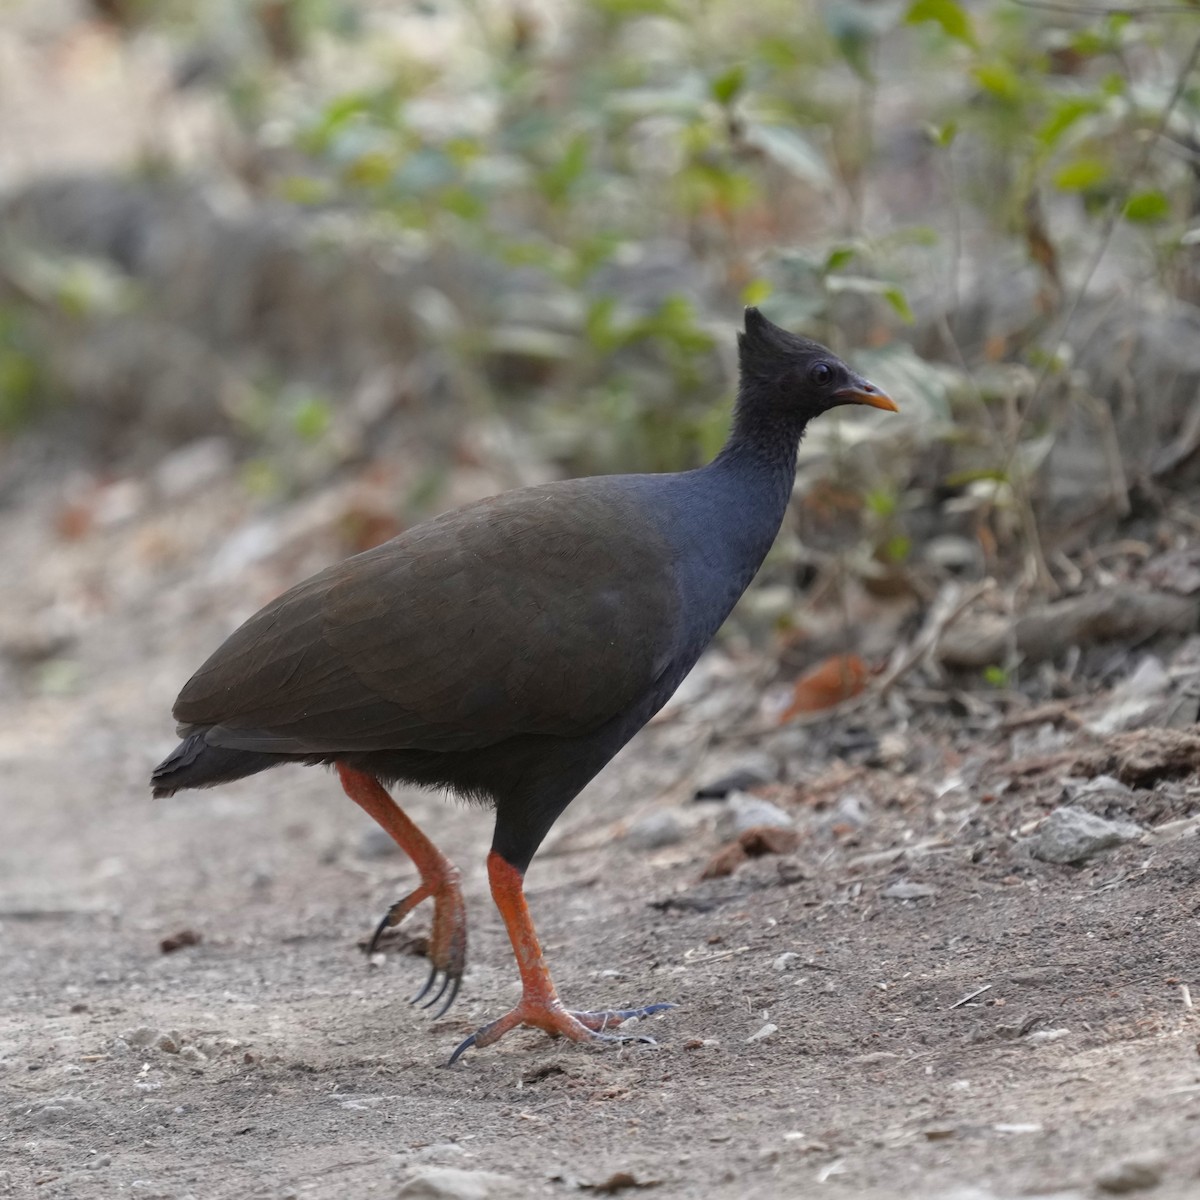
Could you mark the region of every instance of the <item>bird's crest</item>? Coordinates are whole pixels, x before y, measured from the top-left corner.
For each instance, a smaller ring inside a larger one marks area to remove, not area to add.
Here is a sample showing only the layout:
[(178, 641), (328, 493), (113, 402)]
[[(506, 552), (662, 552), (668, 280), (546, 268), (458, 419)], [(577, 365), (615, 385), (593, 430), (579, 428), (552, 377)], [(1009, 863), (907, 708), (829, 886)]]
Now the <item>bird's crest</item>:
[(772, 323), (755, 306), (745, 308), (744, 331), (738, 334), (739, 360), (742, 371), (755, 376), (774, 375), (782, 368), (794, 365), (798, 359), (803, 360), (818, 354), (830, 354), (820, 344), (790, 332)]

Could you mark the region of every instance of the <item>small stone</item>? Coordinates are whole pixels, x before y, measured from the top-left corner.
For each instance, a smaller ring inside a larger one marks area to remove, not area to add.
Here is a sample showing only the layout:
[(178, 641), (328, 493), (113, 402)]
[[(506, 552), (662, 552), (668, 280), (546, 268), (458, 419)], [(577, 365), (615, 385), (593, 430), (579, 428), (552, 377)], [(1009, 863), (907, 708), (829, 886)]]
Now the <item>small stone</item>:
[(646, 814), (636, 820), (629, 828), (626, 840), (631, 847), (641, 850), (652, 850), (676, 844), (683, 840), (686, 832), (683, 823), (675, 812), (669, 809), (661, 809)]
[(180, 1046), (178, 1040), (170, 1034), (164, 1033), (155, 1042), (156, 1047), (166, 1053), (173, 1054), (178, 1054), (180, 1051)]
[(778, 1031), (778, 1026), (773, 1023), (767, 1023), (746, 1039), (747, 1044), (753, 1043), (765, 1040), (769, 1038)]
[(883, 889), (880, 894), (884, 898), (906, 901), (934, 897), (938, 894), (937, 889), (930, 885), (916, 883), (905, 880), (900, 880)]
[(1138, 826), (1129, 823), (1112, 821), (1069, 806), (1060, 806), (1044, 819), (1031, 840), (1031, 852), (1034, 857), (1046, 862), (1061, 864), (1079, 863), (1098, 853), (1123, 843), (1139, 839), (1144, 831)]
[(781, 972), (794, 969), (801, 959), (801, 955), (795, 952), (784, 952), (776, 957), (772, 962), (772, 966), (775, 971)]
[(396, 1194), (399, 1200), (490, 1200), (515, 1196), (522, 1191), (515, 1178), (490, 1172), (470, 1171), (457, 1168), (442, 1167), (425, 1169), (405, 1183)]
[(778, 806), (762, 798), (743, 792), (734, 792), (727, 797), (724, 811), (718, 823), (718, 833), (723, 837), (736, 837), (751, 829), (763, 827), (791, 829), (794, 825), (791, 816)]
[(765, 754), (753, 754), (733, 761), (715, 778), (699, 787), (693, 795), (696, 801), (724, 799), (734, 792), (742, 792), (761, 785), (774, 782), (779, 776), (779, 764), (772, 756)]
[(1097, 1187), (1103, 1192), (1115, 1195), (1120, 1195), (1153, 1188), (1159, 1185), (1162, 1179), (1162, 1166), (1157, 1161), (1148, 1159), (1130, 1159), (1116, 1164), (1100, 1174), (1096, 1180)]
[(1133, 790), (1110, 775), (1100, 775), (1089, 779), (1069, 779), (1064, 781), (1065, 793), (1074, 801), (1087, 798), (1101, 797), (1129, 801), (1133, 796)]

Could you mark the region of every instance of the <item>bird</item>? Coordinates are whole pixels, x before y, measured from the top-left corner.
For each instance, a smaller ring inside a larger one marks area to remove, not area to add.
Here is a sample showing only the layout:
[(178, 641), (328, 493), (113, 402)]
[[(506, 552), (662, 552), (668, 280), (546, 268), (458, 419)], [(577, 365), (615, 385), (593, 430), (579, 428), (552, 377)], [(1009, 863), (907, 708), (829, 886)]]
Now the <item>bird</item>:
[(433, 901), (429, 977), (413, 1000), (444, 1014), (456, 998), (466, 962), (467, 921), (459, 870), (395, 802), (387, 788), (398, 783), (441, 790), (495, 809), (493, 839), (486, 863), (491, 895), (508, 932), (522, 988), (519, 1003), (466, 1038), (449, 1059), (492, 1044), (520, 1025), (579, 1042), (627, 1040), (617, 1026), (673, 1008), (668, 1002), (601, 1011), (570, 1011), (559, 998), (524, 895), (524, 879), (536, 851), (565, 808), (672, 696), (754, 577), (779, 531), (793, 488), (798, 446), (809, 421), (836, 406), (854, 404), (897, 412), (895, 401), (820, 344), (781, 328), (750, 306), (738, 335), (738, 383), (728, 440), (708, 465), (676, 473), (612, 475), (562, 480), (505, 492), (435, 517), (295, 585), (240, 625), (185, 684), (172, 709), (181, 743), (151, 774), (154, 797), (230, 782), (287, 762), (332, 766), (346, 794), (385, 829), (413, 862), (421, 882), (382, 918), (370, 946), (426, 899)]

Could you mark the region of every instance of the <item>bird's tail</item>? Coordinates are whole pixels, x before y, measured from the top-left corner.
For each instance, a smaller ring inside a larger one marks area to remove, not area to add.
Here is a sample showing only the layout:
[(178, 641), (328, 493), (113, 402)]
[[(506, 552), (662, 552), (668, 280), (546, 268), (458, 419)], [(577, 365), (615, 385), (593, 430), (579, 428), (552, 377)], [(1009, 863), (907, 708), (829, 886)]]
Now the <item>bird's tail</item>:
[(153, 771), (150, 780), (154, 798), (168, 797), (178, 790), (211, 786), (251, 775), (275, 765), (287, 756), (260, 753), (215, 746), (206, 741), (204, 729), (189, 734)]

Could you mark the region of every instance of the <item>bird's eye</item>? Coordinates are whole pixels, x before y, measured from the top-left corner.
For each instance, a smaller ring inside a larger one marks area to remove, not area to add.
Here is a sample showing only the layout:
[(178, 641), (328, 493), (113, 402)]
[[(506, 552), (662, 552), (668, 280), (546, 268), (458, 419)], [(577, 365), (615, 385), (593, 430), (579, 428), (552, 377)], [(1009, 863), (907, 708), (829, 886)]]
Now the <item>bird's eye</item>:
[(819, 386), (826, 386), (832, 381), (833, 375), (833, 370), (829, 364), (822, 362), (818, 362), (809, 370), (809, 377), (811, 382)]

